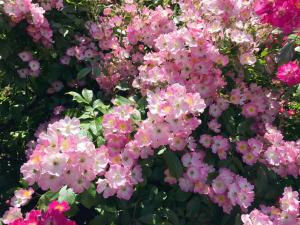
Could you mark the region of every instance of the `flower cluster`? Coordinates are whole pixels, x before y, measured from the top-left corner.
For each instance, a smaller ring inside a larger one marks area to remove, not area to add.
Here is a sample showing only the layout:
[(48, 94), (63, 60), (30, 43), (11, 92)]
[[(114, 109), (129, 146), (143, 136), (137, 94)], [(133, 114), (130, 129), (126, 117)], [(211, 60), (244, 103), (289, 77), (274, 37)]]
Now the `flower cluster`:
[(228, 150), (230, 149), (230, 144), (228, 139), (220, 135), (215, 136), (211, 136), (207, 134), (204, 134), (200, 136), (199, 143), (203, 145), (206, 148), (211, 148), (212, 152), (216, 154), (217, 154), (220, 159), (226, 159)]
[(291, 86), (295, 85), (300, 84), (300, 69), (299, 65), (297, 61), (291, 61), (291, 62), (284, 64), (279, 67), (276, 75), (278, 79), (282, 81), (288, 85)]
[(198, 152), (193, 152), (184, 154), (181, 159), (183, 165), (186, 169), (186, 170), (182, 177), (179, 178), (178, 182), (179, 186), (182, 190), (186, 192), (191, 191), (195, 193), (202, 194), (208, 194), (209, 190), (209, 186), (207, 184), (207, 179), (209, 174), (215, 170), (212, 166), (207, 164), (203, 161), (205, 156), (205, 154), (202, 150)]
[(266, 140), (270, 143), (264, 153), (264, 158), (266, 162), (265, 163), (273, 169), (277, 173), (282, 176), (293, 175), (291, 176), (298, 177), (300, 174), (300, 140), (296, 141), (285, 141), (281, 132), (274, 127), (267, 125), (267, 131), (264, 136)]
[(268, 23), (283, 30), (286, 34), (290, 33), (296, 29), (300, 29), (300, 5), (298, 0), (277, 0), (271, 1), (265, 0), (261, 0), (256, 3), (254, 10), (261, 18), (262, 22), (267, 23)]
[[(271, 92), (267, 89), (261, 87), (253, 83), (249, 85), (243, 82), (239, 82), (237, 78), (236, 81), (237, 87), (231, 90), (230, 97), (230, 103), (242, 106), (242, 115), (247, 118), (254, 118), (256, 123), (253, 125), (259, 126), (259, 123), (264, 122), (272, 123), (275, 119), (275, 118), (279, 111), (280, 105), (277, 100), (277, 96)], [(257, 130), (264, 130), (260, 126)]]
[(151, 10), (147, 8), (142, 9), (140, 13), (132, 18), (131, 22), (128, 26), (126, 30), (128, 40), (131, 45), (136, 45), (140, 42), (152, 48), (154, 47), (154, 41), (162, 34), (168, 33), (176, 29), (174, 22), (171, 18), (173, 14), (172, 9), (164, 9), (160, 6), (155, 9), (156, 10)]
[(143, 154), (137, 146), (135, 142), (131, 140), (130, 134), (132, 133), (134, 126), (133, 116), (138, 116), (139, 112), (130, 105), (123, 105), (116, 107), (109, 113), (104, 115), (102, 123), (104, 131), (104, 137), (107, 144), (100, 147), (102, 154), (102, 159), (108, 163), (109, 167), (100, 177), (97, 182), (97, 193), (103, 193), (104, 198), (107, 198), (116, 194), (118, 198), (129, 200), (134, 191), (133, 186), (143, 181), (142, 174), (142, 170), (141, 166), (137, 164), (137, 159)]
[(15, 211), (15, 209), (13, 208), (6, 212), (2, 220), (5, 224), (14, 225), (27, 225), (31, 224), (38, 225), (52, 224), (61, 225), (76, 225), (76, 222), (70, 220), (65, 217), (64, 213), (68, 211), (70, 208), (67, 202), (60, 202), (54, 201), (50, 203), (46, 212), (43, 212), (39, 210), (33, 210), (26, 214), (25, 218), (22, 218), (22, 213), (19, 211)]
[(280, 197), (279, 203), (280, 207), (278, 208), (273, 206), (269, 207), (262, 205), (260, 206), (261, 210), (255, 209), (248, 214), (244, 214), (241, 218), (244, 225), (252, 225), (256, 224), (273, 225), (282, 224), (291, 225), (295, 225), (300, 223), (299, 210), (300, 207), (299, 202), (299, 195), (297, 191), (293, 191), (291, 187), (285, 187), (283, 195), (281, 199)]
[(20, 69), (17, 71), (19, 75), (21, 78), (25, 78), (29, 75), (33, 77), (35, 77), (39, 76), (40, 72), (40, 64), (38, 60), (33, 59), (33, 56), (31, 52), (27, 51), (23, 51), (18, 54), (21, 60), (24, 62), (28, 63), (29, 68), (24, 68)]
[(248, 208), (254, 200), (254, 186), (249, 183), (246, 179), (240, 176), (235, 174), (229, 170), (225, 168), (221, 168), (218, 175), (212, 182), (212, 189), (209, 195), (213, 202), (217, 203), (221, 207), (223, 208), (224, 212), (229, 213), (234, 206), (239, 205), (243, 209)]
[[(111, 92), (116, 85), (123, 81), (130, 83), (133, 78), (138, 75), (137, 67), (141, 64), (145, 51), (145, 46), (154, 47), (154, 40), (161, 34), (167, 33), (175, 29), (174, 21), (171, 18), (172, 14), (172, 10), (158, 7), (153, 11), (147, 8), (139, 9), (136, 3), (130, 2), (118, 8), (106, 8), (103, 12), (103, 16), (99, 17), (99, 21), (94, 22), (89, 21), (85, 24), (89, 32), (89, 36), (74, 37), (80, 44), (67, 49), (66, 54), (61, 57), (61, 64), (69, 64), (71, 57), (76, 57), (77, 61), (84, 62), (93, 60), (90, 66), (94, 68), (100, 68), (99, 74), (93, 74), (101, 89), (107, 92)], [(120, 42), (113, 29), (117, 29), (124, 36)], [(131, 19), (129, 23), (123, 20), (120, 15), (126, 13)]]
[(31, 0), (18, 0), (14, 1), (6, 1), (4, 5), (4, 11), (11, 19), (12, 23), (16, 24), (20, 22), (21, 20), (26, 19), (29, 24), (27, 28), (28, 34), (32, 37), (35, 42), (41, 42), (47, 47), (51, 47), (53, 41), (52, 39), (53, 33), (50, 27), (48, 20), (44, 17), (45, 10), (37, 4), (31, 2)]
[(124, 148), (124, 146), (128, 143), (130, 139), (130, 135), (133, 131), (134, 125), (132, 118), (134, 115), (138, 115), (139, 113), (138, 111), (129, 105), (121, 105), (123, 106), (114, 107), (112, 111), (112, 112), (109, 113), (104, 115), (102, 123), (104, 131), (104, 135), (105, 139), (107, 142), (106, 146), (112, 149), (113, 149), (117, 152)]
[(48, 11), (52, 9), (53, 8), (57, 9), (58, 10), (62, 10), (64, 5), (63, 4), (63, 0), (40, 0), (37, 2), (39, 2), (42, 8), (46, 11)]
[(220, 44), (220, 40), (224, 40), (226, 38), (234, 43), (238, 49), (238, 54), (237, 54), (239, 62), (243, 65), (253, 65), (256, 61), (254, 54), (257, 50), (258, 45), (255, 40), (255, 36), (249, 31), (249, 27), (261, 27), (254, 15), (253, 9), (255, 1), (233, 0), (219, 1), (221, 0), (193, 0), (189, 1), (185, 0), (177, 0), (183, 13), (179, 17), (180, 20), (188, 24), (188, 28), (192, 25), (196, 24), (211, 36), (211, 40), (215, 42), (216, 46)]
[[(129, 96), (133, 93), (132, 87), (139, 89), (147, 104), (144, 109), (143, 119), (134, 102), (120, 105), (117, 99), (112, 101), (115, 106), (101, 118), (104, 144), (97, 148), (83, 133), (78, 119), (56, 117), (51, 122), (40, 125), (35, 134), (37, 141), (28, 142), (28, 161), (20, 168), (25, 180), (31, 185), (36, 184), (43, 190), (57, 191), (65, 185), (73, 189), (75, 193), (83, 193), (95, 180), (97, 192), (105, 198), (114, 197), (129, 201), (137, 184), (144, 182), (141, 159), (147, 159), (158, 150), (157, 158), (163, 151), (178, 158), (177, 163), (181, 163), (179, 176), (169, 167), (164, 170), (165, 182), (178, 185), (181, 190), (207, 196), (228, 214), (235, 206), (244, 211), (254, 202), (254, 186), (245, 178), (225, 168), (236, 155), (231, 149), (233, 143), (240, 157), (234, 158), (250, 165), (261, 162), (282, 176), (292, 175), (297, 178), (300, 174), (300, 141), (285, 141), (280, 131), (270, 125), (277, 122), (276, 117), (280, 111), (280, 94), (252, 82), (256, 77), (247, 78), (265, 63), (260, 57), (270, 52), (262, 50), (258, 61), (256, 54), (264, 41), (263, 37), (271, 27), (260, 24), (258, 17), (254, 15), (253, 6), (263, 21), (282, 28), (285, 33), (289, 33), (300, 25), (300, 0), (174, 0), (169, 4), (151, 9), (132, 0), (120, 1), (104, 0), (96, 2), (107, 4), (98, 8), (102, 14), (85, 23), (86, 34), (78, 33), (72, 38), (73, 33), (81, 30), (76, 27), (67, 34), (72, 40), (66, 50), (61, 44), (62, 54), (54, 49), (49, 52), (52, 58), (58, 57), (62, 65), (53, 66), (73, 70), (83, 69), (83, 74), (93, 79), (105, 93), (113, 94), (115, 90), (125, 91), (129, 85)], [(52, 46), (52, 31), (46, 16), (46, 11), (63, 8), (63, 0), (9, 0), (4, 2), (4, 11), (15, 25), (25, 19), (29, 25), (26, 30), (35, 42), (41, 42), (48, 48)], [(3, 222), (14, 225), (34, 224), (38, 225), (51, 224), (74, 225), (62, 214), (70, 208), (64, 203), (52, 202), (46, 212), (32, 211), (23, 219), (19, 207), (27, 203), (33, 193), (32, 189), (18, 189), (10, 202), (11, 207), (4, 217)], [(245, 224), (298, 224), (298, 194), (287, 188), (280, 202), (280, 209), (265, 207), (261, 211), (255, 210), (241, 218)], [(21, 79), (30, 76), (36, 77), (48, 67), (41, 64), (44, 56), (34, 57), (30, 51), (22, 51), (18, 55), (28, 67), (17, 70)], [(278, 67), (277, 78), (290, 86), (300, 84), (300, 67), (296, 60)], [(65, 84), (75, 89), (91, 83), (84, 79), (64, 82), (64, 77), (54, 77), (46, 93), (53, 94), (61, 91)], [(60, 105), (54, 109), (55, 116), (60, 116), (64, 108)], [(54, 20), (50, 23), (57, 27), (62, 26)], [(68, 6), (65, 14), (73, 18), (69, 10)], [(85, 20), (83, 14), (78, 21)], [(287, 19), (292, 16), (292, 23)], [(78, 4), (79, 12), (82, 4)]]
[(135, 79), (134, 86), (139, 88), (145, 93), (148, 88), (169, 84), (175, 84), (177, 83), (185, 86), (188, 92), (199, 92), (202, 98), (208, 98), (216, 95), (216, 91), (225, 84), (221, 76), (221, 72), (216, 66), (217, 64), (221, 65), (225, 65), (229, 62), (227, 56), (220, 54), (217, 48), (213, 44), (200, 27), (195, 26), (189, 29), (183, 28), (170, 33), (161, 35), (156, 39), (155, 44), (156, 48), (160, 51), (146, 54), (144, 58), (144, 65), (139, 67), (139, 76)]
[(62, 186), (67, 185), (73, 189), (77, 194), (89, 188), (91, 181), (95, 179), (96, 175), (103, 172), (104, 168), (101, 150), (95, 148), (94, 144), (86, 137), (80, 134), (80, 123), (78, 119), (66, 117), (49, 125), (46, 131), (40, 133), (35, 147), (28, 161), (21, 167), (21, 171), (26, 181), (31, 185), (35, 183), (35, 182), (44, 190), (58, 191)]
[(170, 149), (174, 151), (183, 151), (188, 142), (188, 138), (199, 125), (200, 121), (196, 116), (203, 112), (206, 107), (204, 100), (200, 97), (199, 93), (192, 94), (187, 92), (186, 88), (184, 86), (177, 84), (169, 85), (166, 89), (157, 90), (154, 92), (148, 90), (147, 97), (149, 111), (147, 119), (142, 122), (135, 136), (135, 140), (143, 146), (150, 146), (153, 148), (157, 148), (165, 145), (169, 145)]
[(236, 148), (237, 152), (241, 153), (242, 155), (243, 162), (249, 165), (252, 165), (257, 162), (263, 151), (263, 142), (257, 138), (252, 138), (245, 141), (237, 141), (236, 144)]

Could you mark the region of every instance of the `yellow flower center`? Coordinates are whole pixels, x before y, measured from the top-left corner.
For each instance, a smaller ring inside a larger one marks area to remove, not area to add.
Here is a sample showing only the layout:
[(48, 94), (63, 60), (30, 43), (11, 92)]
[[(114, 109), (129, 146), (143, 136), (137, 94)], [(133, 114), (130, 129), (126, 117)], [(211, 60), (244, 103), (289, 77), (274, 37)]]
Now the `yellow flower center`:
[(23, 196), (27, 198), (30, 198), (31, 194), (31, 191), (26, 190), (23, 192)]
[(65, 209), (65, 207), (61, 205), (57, 205), (56, 207), (55, 205), (55, 209), (59, 211), (64, 211)]

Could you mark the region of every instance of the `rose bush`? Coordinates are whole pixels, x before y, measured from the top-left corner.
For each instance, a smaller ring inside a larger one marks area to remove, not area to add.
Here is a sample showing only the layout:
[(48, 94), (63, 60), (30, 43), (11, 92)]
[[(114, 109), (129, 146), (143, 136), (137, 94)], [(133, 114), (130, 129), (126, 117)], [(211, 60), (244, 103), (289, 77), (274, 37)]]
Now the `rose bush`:
[(270, 224), (299, 224), (300, 124), (300, 23), (300, 0), (165, 0), (161, 1), (67, 0), (6, 0), (0, 3), (0, 70), (1, 96), (0, 100), (1, 126), (1, 173), (0, 178), (2, 223), (7, 224), (173, 224), (247, 225)]

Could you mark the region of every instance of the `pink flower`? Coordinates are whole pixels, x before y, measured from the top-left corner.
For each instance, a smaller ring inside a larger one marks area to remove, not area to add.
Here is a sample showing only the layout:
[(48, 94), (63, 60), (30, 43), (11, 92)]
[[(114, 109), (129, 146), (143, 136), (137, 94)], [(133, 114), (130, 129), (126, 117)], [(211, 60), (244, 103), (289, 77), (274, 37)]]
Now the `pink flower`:
[(187, 176), (190, 180), (195, 181), (199, 179), (200, 175), (200, 169), (196, 167), (189, 167), (187, 170)]
[(60, 63), (64, 65), (69, 65), (71, 58), (69, 56), (65, 55), (66, 56), (62, 56), (60, 59)]
[(38, 6), (39, 5), (33, 4), (32, 3), (31, 11), (30, 9), (32, 16), (33, 24), (37, 27), (39, 28), (44, 23), (45, 19), (44, 15), (42, 15), (46, 12), (45, 11), (43, 8)]
[(60, 81), (55, 81), (51, 83), (51, 85), (55, 92), (57, 92), (61, 91), (64, 86), (62, 82)]
[(296, 85), (300, 83), (300, 69), (299, 65), (297, 61), (292, 61), (290, 62), (282, 65), (278, 68), (277, 77), (279, 79), (287, 84), (287, 85), (291, 86)]
[(40, 68), (40, 63), (36, 60), (32, 60), (29, 62), (29, 66), (32, 71), (38, 71)]
[(179, 178), (179, 185), (182, 191), (187, 192), (189, 192), (193, 190), (193, 184), (191, 180), (187, 177), (183, 177)]
[(299, 28), (299, 4), (297, 1), (293, 0), (279, 1), (280, 0), (275, 1), (271, 1), (261, 0), (256, 2), (255, 11), (261, 18), (262, 22), (271, 24), (272, 25), (280, 28), (284, 31), (285, 35), (290, 33), (298, 28)]
[(205, 134), (201, 135), (200, 138), (199, 143), (203, 145), (203, 146), (207, 148), (211, 147), (212, 141), (212, 136)]
[(248, 140), (248, 144), (250, 148), (252, 153), (257, 156), (263, 151), (263, 143), (259, 140), (256, 138), (251, 138)]
[(48, 211), (43, 214), (42, 215), (38, 224), (50, 224), (65, 225), (76, 225), (76, 222), (70, 220), (65, 217), (64, 214), (63, 214), (57, 210), (52, 210), (54, 211)]
[(133, 193), (133, 187), (131, 185), (127, 184), (126, 185), (119, 188), (117, 192), (117, 197), (121, 199), (129, 200), (131, 197)]
[(169, 142), (170, 149), (172, 149), (174, 151), (182, 151), (185, 147), (187, 143), (186, 138), (185, 140), (185, 136), (181, 137), (181, 135), (174, 135), (170, 137), (169, 140), (170, 144)]
[(222, 124), (218, 123), (219, 122), (215, 119), (211, 120), (208, 124), (208, 127), (213, 131), (216, 133), (220, 133), (221, 129), (220, 131), (221, 125)]
[(25, 51), (21, 52), (18, 54), (22, 61), (24, 62), (28, 62), (32, 60), (33, 58), (32, 53), (28, 51)]
[(153, 148), (157, 148), (161, 146), (166, 145), (169, 143), (170, 131), (167, 123), (162, 123), (155, 125), (151, 127), (151, 134), (150, 132), (152, 142), (151, 145)]
[(257, 162), (258, 157), (256, 156), (258, 155), (256, 155), (251, 152), (246, 152), (245, 154), (244, 152), (242, 159), (244, 160), (242, 161), (249, 165), (252, 165)]
[(17, 74), (18, 73), (20, 78), (25, 78), (29, 75), (30, 71), (28, 68), (25, 68), (17, 70)]
[(273, 225), (273, 223), (268, 216), (260, 212), (259, 210), (255, 209), (249, 214), (243, 215), (242, 214), (241, 219), (244, 225), (254, 225), (258, 224), (269, 225)]
[(70, 208), (67, 202), (64, 201), (60, 202), (56, 201), (52, 201), (48, 206), (47, 212), (57, 211), (61, 213), (63, 213), (69, 210)]
[(109, 186), (109, 183), (107, 179), (103, 179), (99, 178), (97, 182), (97, 192), (99, 193), (103, 193), (103, 197), (106, 198), (107, 198), (114, 195), (116, 193), (116, 189), (114, 189)]
[(242, 113), (246, 118), (253, 117), (257, 116), (258, 112), (257, 106), (255, 104), (251, 103), (248, 103), (244, 105), (243, 108)]
[(31, 0), (26, 0), (24, 1), (20, 0), (16, 0), (16, 4), (18, 8), (21, 12), (25, 14), (28, 13), (31, 7)]
[(1, 219), (4, 224), (10, 224), (16, 220), (22, 218), (22, 216), (21, 209), (19, 208), (14, 207), (10, 207), (9, 210), (6, 211), (3, 216), (2, 219)]
[(214, 117), (215, 117), (215, 118), (220, 116), (222, 113), (222, 111), (220, 107), (216, 104), (211, 104), (209, 108), (209, 114)]
[(164, 171), (165, 178), (164, 179), (165, 182), (170, 184), (173, 185), (171, 184), (176, 184), (177, 182), (176, 178), (172, 177), (169, 170), (168, 169)]
[(247, 152), (249, 149), (248, 143), (245, 141), (239, 141), (237, 142), (236, 143), (236, 149), (239, 153), (243, 154)]
[(130, 172), (130, 179), (132, 184), (137, 184), (143, 182), (142, 169), (143, 168), (139, 165), (136, 165)]
[(241, 54), (239, 60), (240, 58), (240, 63), (243, 65), (251, 65), (255, 64), (256, 60), (256, 58), (253, 54), (253, 53), (246, 52), (246, 53)]
[(107, 16), (111, 14), (110, 13), (112, 12), (112, 9), (110, 8), (105, 8), (103, 11), (103, 15)]
[(283, 196), (280, 200), (280, 206), (281, 210), (282, 210), (289, 213), (290, 214), (297, 216), (299, 215), (299, 207), (300, 209), (299, 200), (299, 196), (298, 192), (294, 191), (293, 192), (291, 187), (286, 187), (284, 190)]
[(10, 201), (10, 204), (14, 207), (19, 207), (24, 205), (31, 199), (33, 192), (35, 191), (31, 188), (27, 190), (25, 189), (19, 189), (15, 191), (14, 196)]
[(218, 154), (219, 158), (222, 159), (226, 159), (227, 155), (227, 151), (228, 151), (230, 147), (228, 139), (221, 136), (222, 135), (218, 135), (213, 137), (213, 143), (211, 147), (212, 148), (212, 152)]
[(123, 167), (119, 165), (111, 165), (108, 171), (107, 173), (106, 171), (105, 177), (107, 180), (111, 188), (117, 189), (120, 187), (125, 185), (126, 184), (128, 171)]
[(148, 130), (143, 129), (139, 129), (135, 135), (136, 136), (134, 136), (137, 143), (137, 146), (142, 147), (146, 147), (150, 146), (152, 141), (151, 142), (151, 137), (149, 132), (148, 131)]
[(220, 194), (226, 193), (225, 192), (227, 189), (226, 185), (222, 179), (221, 176), (218, 180), (218, 178), (214, 179), (212, 183), (212, 187), (215, 193)]
[(65, 109), (66, 108), (62, 105), (60, 105), (56, 106), (53, 110), (53, 114), (57, 116), (61, 114)]
[[(289, 186), (284, 189), (283, 197), (279, 199), (280, 209), (272, 206), (271, 207), (267, 207), (263, 205), (260, 206), (261, 210), (256, 210), (258, 209), (253, 210), (250, 214), (242, 215), (241, 219), (244, 225), (265, 224), (269, 225), (278, 224), (286, 224), (290, 225), (299, 223), (299, 200), (298, 196), (299, 196), (298, 192), (293, 191)], [(243, 196), (246, 198), (248, 197)]]
[(183, 164), (183, 166), (188, 167), (191, 165), (192, 157), (193, 156), (189, 153), (187, 153), (183, 155), (181, 159), (181, 160)]

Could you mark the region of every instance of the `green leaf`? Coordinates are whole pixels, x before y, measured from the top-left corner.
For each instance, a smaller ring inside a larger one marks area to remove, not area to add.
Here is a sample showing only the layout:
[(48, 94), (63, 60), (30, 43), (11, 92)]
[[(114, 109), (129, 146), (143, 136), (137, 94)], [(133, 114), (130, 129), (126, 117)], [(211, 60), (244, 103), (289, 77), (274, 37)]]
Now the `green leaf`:
[(175, 194), (175, 200), (180, 202), (184, 202), (188, 200), (191, 196), (192, 194), (188, 192), (184, 192), (179, 189), (178, 189), (176, 193)]
[(266, 192), (268, 192), (268, 177), (266, 171), (262, 168), (264, 167), (259, 167), (257, 171), (257, 177), (255, 181), (256, 192), (257, 196), (261, 197), (265, 196)]
[(173, 177), (178, 178), (182, 176), (183, 172), (183, 167), (180, 161), (175, 153), (170, 151), (166, 151), (164, 155), (165, 160), (168, 167), (170, 171), (170, 173)]
[(124, 211), (121, 215), (121, 221), (122, 225), (126, 225), (130, 224), (131, 217), (129, 213), (126, 211)]
[(93, 134), (97, 136), (101, 134), (100, 133), (102, 130), (102, 125), (100, 121), (98, 120), (100, 119), (97, 119), (92, 121), (91, 120), (89, 128), (92, 132)]
[(125, 82), (121, 82), (120, 84), (115, 87), (115, 89), (117, 89), (121, 91), (126, 91), (130, 89), (130, 85), (127, 85), (129, 84)]
[(161, 219), (157, 214), (150, 214), (143, 216), (138, 219), (139, 221), (143, 223), (152, 225), (156, 224), (160, 224), (158, 223), (162, 220)]
[(95, 100), (93, 103), (93, 107), (94, 109), (98, 109), (101, 113), (105, 114), (107, 113), (110, 106), (106, 105), (99, 99)]
[(187, 216), (189, 217), (193, 217), (198, 214), (199, 209), (200, 211), (201, 205), (201, 200), (200, 196), (194, 196), (187, 204), (186, 208)]
[(101, 215), (99, 215), (95, 217), (89, 222), (89, 225), (95, 225), (106, 224), (106, 221), (105, 216)]
[(72, 96), (73, 96), (73, 100), (79, 103), (84, 103), (88, 104), (90, 103), (86, 100), (78, 93), (72, 91), (70, 92), (66, 93)]
[(96, 197), (96, 191), (95, 186), (93, 183), (90, 188), (79, 195), (79, 202), (84, 206), (89, 209), (97, 204), (98, 199)]
[(101, 147), (100, 146), (105, 144), (105, 140), (102, 136), (98, 136), (100, 137), (97, 137), (96, 143), (97, 141), (97, 147)]
[(94, 116), (90, 113), (88, 112), (86, 112), (82, 114), (79, 118), (80, 119), (92, 119), (93, 117)]
[(85, 67), (87, 68), (84, 68), (79, 71), (77, 75), (77, 79), (79, 80), (83, 78), (88, 75), (91, 71), (91, 68), (89, 67)]
[(92, 70), (92, 74), (97, 77), (100, 76), (101, 72), (101, 71), (100, 67), (93, 67)]
[(238, 213), (236, 216), (235, 220), (235, 224), (233, 225), (242, 225), (243, 224), (241, 220), (241, 214)]
[(69, 205), (72, 205), (75, 201), (76, 195), (71, 188), (67, 188), (67, 186), (64, 186), (59, 192), (58, 201), (60, 202), (65, 201), (69, 203)]
[(93, 91), (91, 90), (83, 89), (82, 91), (82, 95), (85, 100), (89, 103), (91, 103), (93, 99)]
[(253, 133), (250, 128), (253, 122), (252, 119), (247, 119), (245, 120), (238, 124), (238, 125), (236, 129), (238, 135), (242, 137), (250, 137)]
[(235, 123), (237, 122), (234, 116), (236, 113), (232, 107), (230, 107), (224, 112), (223, 113), (221, 117), (220, 117), (222, 121), (226, 131), (232, 136), (235, 136), (237, 130), (236, 129), (237, 124)]
[(69, 211), (66, 212), (66, 216), (68, 217), (72, 217), (76, 215), (79, 211), (79, 207), (75, 204), (72, 204)]
[(293, 44), (291, 41), (284, 45), (284, 46), (279, 52), (279, 53), (275, 59), (278, 64), (280, 65), (286, 63), (287, 63), (292, 60), (292, 59), (294, 55), (294, 51)]
[(114, 100), (113, 99), (113, 104), (118, 106), (121, 105), (128, 104), (132, 104), (134, 103), (130, 100), (124, 97), (120, 96), (116, 96)]
[(131, 115), (131, 117), (135, 123), (136, 123), (140, 122), (142, 118), (141, 119), (141, 115), (139, 111), (137, 111), (137, 112)]
[(38, 199), (37, 208), (42, 210), (46, 210), (50, 202), (57, 199), (59, 195), (58, 192), (53, 192), (49, 191), (45, 193), (40, 197), (39, 201)]
[(175, 212), (174, 212), (171, 210), (167, 208), (163, 209), (163, 213), (162, 211), (163, 217), (164, 217), (171, 222), (172, 222), (173, 225), (180, 225), (180, 222), (178, 217)]

